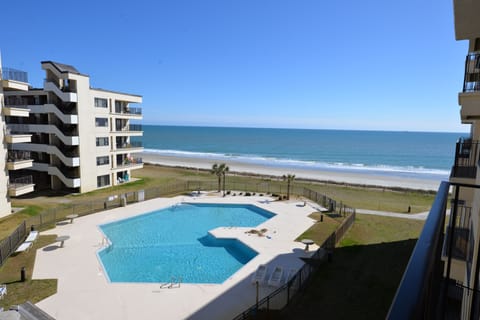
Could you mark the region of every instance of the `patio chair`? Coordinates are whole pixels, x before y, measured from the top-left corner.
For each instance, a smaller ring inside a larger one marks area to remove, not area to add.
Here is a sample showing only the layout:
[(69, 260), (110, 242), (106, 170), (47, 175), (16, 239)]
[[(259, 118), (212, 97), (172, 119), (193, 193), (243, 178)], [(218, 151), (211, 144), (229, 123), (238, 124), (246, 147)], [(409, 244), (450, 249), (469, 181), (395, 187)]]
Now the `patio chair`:
[(33, 242), (31, 243), (36, 242), (34, 241), (38, 238), (39, 232), (37, 231), (31, 231), (25, 241), (26, 242)]
[(22, 243), (16, 250), (15, 253), (18, 253), (26, 251), (28, 252), (28, 251), (33, 244), (32, 242), (26, 242)]
[(261, 284), (261, 283), (265, 282), (266, 277), (268, 269), (267, 266), (262, 264), (261, 266), (260, 264), (252, 277), (251, 281), (253, 285), (254, 284), (257, 283), (257, 282)]
[(283, 268), (279, 266), (277, 266), (272, 273), (268, 281), (268, 284), (269, 286), (278, 287), (280, 286), (283, 275)]

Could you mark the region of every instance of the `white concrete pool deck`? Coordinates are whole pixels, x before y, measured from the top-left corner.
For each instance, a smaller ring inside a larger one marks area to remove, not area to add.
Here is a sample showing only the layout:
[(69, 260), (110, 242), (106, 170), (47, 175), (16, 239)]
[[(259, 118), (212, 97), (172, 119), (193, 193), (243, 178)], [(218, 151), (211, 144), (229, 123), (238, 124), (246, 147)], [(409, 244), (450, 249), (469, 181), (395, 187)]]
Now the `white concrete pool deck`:
[[(36, 304), (58, 320), (97, 319), (230, 319), (255, 303), (256, 293), (255, 285), (251, 284), (251, 277), (260, 264), (267, 264), (269, 269), (267, 280), (275, 266), (282, 266), (286, 273), (293, 268), (298, 270), (303, 264), (299, 257), (306, 257), (318, 247), (312, 245), (309, 252), (304, 252), (305, 244), (293, 241), (316, 222), (307, 216), (317, 210), (316, 204), (307, 202), (303, 207), (303, 201), (272, 201), (270, 197), (249, 196), (231, 196), (223, 197), (204, 194), (196, 197), (182, 196), (171, 198), (161, 198), (133, 204), (76, 219), (72, 222), (41, 233), (71, 236), (61, 249), (56, 243), (37, 250), (33, 279), (58, 278), (58, 293)], [(229, 203), (245, 203), (252, 204), (277, 214), (254, 229), (267, 228), (266, 236), (244, 233), (252, 228), (227, 227), (214, 229), (211, 233), (220, 237), (237, 238), (260, 253), (242, 268), (221, 284), (181, 284), (179, 288), (160, 288), (160, 284), (136, 283), (109, 283), (95, 253), (101, 248), (103, 237), (99, 230), (98, 225), (167, 207), (180, 202)], [(263, 283), (260, 287), (260, 299), (276, 289)]]

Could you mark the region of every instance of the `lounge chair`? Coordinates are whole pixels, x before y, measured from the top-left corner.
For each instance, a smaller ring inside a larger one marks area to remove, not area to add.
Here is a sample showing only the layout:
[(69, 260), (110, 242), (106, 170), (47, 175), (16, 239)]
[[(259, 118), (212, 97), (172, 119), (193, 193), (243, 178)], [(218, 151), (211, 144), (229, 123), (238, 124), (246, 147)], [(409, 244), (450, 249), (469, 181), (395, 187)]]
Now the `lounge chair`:
[(253, 275), (251, 280), (252, 284), (258, 283), (262, 284), (261, 283), (265, 282), (266, 277), (268, 269), (267, 266), (262, 264), (263, 265), (259, 265), (254, 275)]
[(7, 293), (7, 288), (6, 284), (2, 284), (1, 286), (0, 284), (0, 300), (4, 298), (4, 297)]
[(23, 243), (16, 249), (15, 253), (19, 253), (21, 252), (28, 251), (33, 244), (32, 242), (25, 242)]
[(37, 231), (31, 231), (25, 241), (26, 242), (33, 242), (38, 238), (39, 232)]
[(277, 266), (272, 273), (268, 281), (268, 285), (271, 286), (277, 287), (280, 286), (283, 275), (283, 268), (279, 266)]

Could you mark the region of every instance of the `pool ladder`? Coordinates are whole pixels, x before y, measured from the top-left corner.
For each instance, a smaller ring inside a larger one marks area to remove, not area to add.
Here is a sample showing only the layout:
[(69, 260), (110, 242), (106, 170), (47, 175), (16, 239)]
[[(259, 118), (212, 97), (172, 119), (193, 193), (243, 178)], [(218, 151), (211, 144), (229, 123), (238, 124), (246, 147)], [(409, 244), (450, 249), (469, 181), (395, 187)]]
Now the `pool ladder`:
[(164, 283), (160, 285), (160, 289), (166, 288), (170, 289), (175, 288), (180, 288), (180, 286), (182, 282), (182, 277), (176, 277), (172, 276), (170, 282)]

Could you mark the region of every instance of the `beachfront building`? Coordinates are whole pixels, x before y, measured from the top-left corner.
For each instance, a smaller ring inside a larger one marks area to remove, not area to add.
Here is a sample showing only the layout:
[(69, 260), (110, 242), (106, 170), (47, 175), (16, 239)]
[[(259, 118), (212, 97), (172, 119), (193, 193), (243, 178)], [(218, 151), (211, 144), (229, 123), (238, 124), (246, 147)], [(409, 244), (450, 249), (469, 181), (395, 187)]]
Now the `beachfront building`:
[(85, 192), (122, 183), (130, 180), (132, 170), (143, 167), (142, 160), (134, 155), (143, 149), (139, 142), (130, 140), (134, 137), (143, 135), (141, 125), (133, 123), (142, 119), (141, 108), (131, 106), (142, 102), (141, 96), (101, 89), (91, 88), (89, 76), (81, 73), (73, 66), (44, 60), (41, 64), (45, 74), (44, 87), (39, 89), (31, 88), (27, 91), (15, 91), (5, 92), (5, 101), (12, 106), (26, 106), (30, 116), (15, 124), (16, 128), (32, 135), (31, 142), (27, 142), (16, 144), (16, 149), (30, 154), (34, 161), (30, 171), (38, 190), (44, 189), (63, 190), (71, 192)]
[[(461, 122), (470, 126), (470, 132), (468, 136), (460, 138), (456, 145), (455, 157), (449, 181), (441, 184), (424, 228), (405, 272), (404, 277), (392, 304), (388, 318), (392, 319), (400, 317), (413, 318), (480, 319), (480, 169), (480, 20), (477, 15), (480, 10), (480, 1), (464, 0), (454, 0), (455, 39), (468, 41), (468, 51), (466, 55), (463, 86), (458, 96)], [(445, 222), (449, 223), (445, 229)]]
[(10, 197), (19, 196), (33, 191), (34, 187), (32, 176), (26, 172), (26, 169), (32, 167), (32, 160), (29, 153), (17, 149), (18, 144), (28, 144), (31, 140), (31, 134), (27, 132), (19, 125), (29, 118), (29, 111), (25, 106), (19, 105), (11, 105), (3, 97), (11, 91), (22, 92), (28, 91), (29, 87), (27, 73), (19, 70), (3, 67), (0, 57), (0, 110), (1, 114), (0, 123), (0, 139), (1, 143), (0, 150), (0, 184), (0, 217), (10, 214), (11, 210)]

